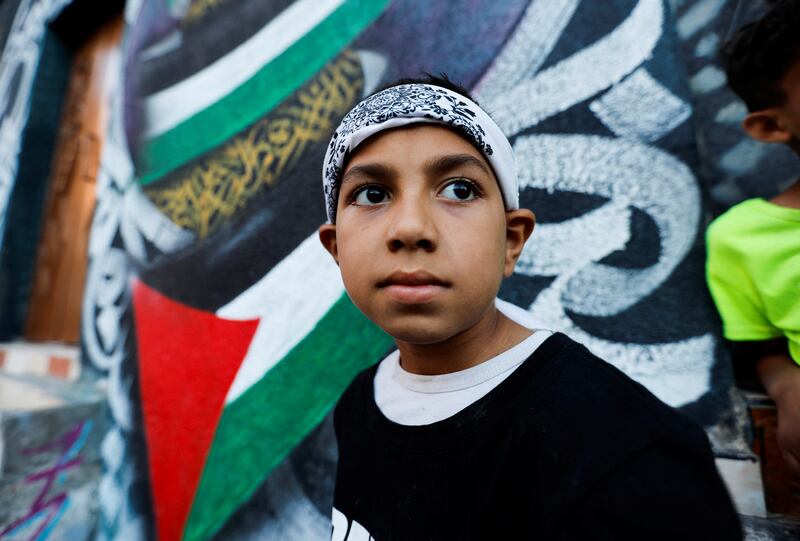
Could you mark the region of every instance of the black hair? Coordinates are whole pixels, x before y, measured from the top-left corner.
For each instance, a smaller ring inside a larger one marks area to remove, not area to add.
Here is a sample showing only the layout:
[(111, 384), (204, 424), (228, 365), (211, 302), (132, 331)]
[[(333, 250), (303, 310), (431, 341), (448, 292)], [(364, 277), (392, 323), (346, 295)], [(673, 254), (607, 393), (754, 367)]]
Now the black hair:
[(436, 86), (449, 90), (467, 98), (479, 105), (477, 101), (471, 96), (468, 90), (461, 85), (451, 80), (446, 73), (433, 74), (425, 72), (421, 77), (407, 78), (402, 78), (382, 86), (374, 91), (371, 96), (392, 87), (409, 84), (424, 84)]
[(792, 66), (800, 60), (800, 0), (778, 0), (771, 3), (768, 12), (760, 19), (743, 26), (726, 42), (721, 51), (729, 86), (745, 103), (750, 111), (754, 111), (782, 105), (787, 97), (780, 84)]

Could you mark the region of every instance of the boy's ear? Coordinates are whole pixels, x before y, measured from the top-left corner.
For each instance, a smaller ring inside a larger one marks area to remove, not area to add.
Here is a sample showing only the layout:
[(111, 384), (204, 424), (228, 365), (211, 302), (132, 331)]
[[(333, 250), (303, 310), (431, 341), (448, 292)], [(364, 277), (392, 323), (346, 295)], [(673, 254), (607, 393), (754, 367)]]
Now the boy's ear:
[(335, 224), (326, 223), (321, 226), (318, 231), (319, 238), (322, 244), (325, 248), (332, 256), (338, 266), (338, 250), (336, 236), (336, 229)]
[(506, 254), (504, 272), (504, 277), (510, 276), (513, 272), (517, 261), (523, 249), (535, 226), (535, 216), (533, 212), (528, 209), (523, 208), (506, 212)]
[(775, 108), (770, 108), (749, 113), (744, 119), (742, 123), (743, 128), (748, 134), (752, 138), (765, 143), (787, 143), (791, 140), (792, 136), (791, 132), (786, 128), (779, 110)]

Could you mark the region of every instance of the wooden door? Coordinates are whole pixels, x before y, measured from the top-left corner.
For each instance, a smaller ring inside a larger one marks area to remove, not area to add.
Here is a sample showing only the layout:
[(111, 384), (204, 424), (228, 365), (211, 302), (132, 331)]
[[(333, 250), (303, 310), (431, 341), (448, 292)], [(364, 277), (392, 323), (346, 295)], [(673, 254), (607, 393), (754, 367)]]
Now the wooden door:
[(25, 331), (26, 339), (78, 342), (80, 333), (80, 314), (87, 264), (88, 239), (95, 202), (95, 186), (99, 168), (104, 136), (110, 114), (110, 99), (114, 92), (120, 91), (118, 78), (120, 58), (119, 44), (122, 36), (123, 21), (121, 16), (107, 24), (77, 50), (74, 57), (55, 150), (51, 181), (44, 214), (44, 219)]

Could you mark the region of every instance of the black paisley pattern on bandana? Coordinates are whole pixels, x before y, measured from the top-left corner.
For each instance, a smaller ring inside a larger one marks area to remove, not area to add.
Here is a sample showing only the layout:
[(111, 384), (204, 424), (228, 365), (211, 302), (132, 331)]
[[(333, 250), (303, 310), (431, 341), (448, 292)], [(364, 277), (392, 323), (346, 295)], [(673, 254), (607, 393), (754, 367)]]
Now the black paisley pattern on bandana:
[(366, 127), (380, 124), (395, 118), (420, 117), (447, 124), (461, 132), (480, 150), (487, 156), (493, 155), (494, 149), (486, 140), (486, 131), (475, 121), (476, 113), (466, 101), (459, 99), (457, 95), (439, 87), (413, 84), (391, 87), (362, 101), (345, 116), (331, 139), (325, 170), (325, 184), (324, 188), (328, 215), (332, 220), (335, 216), (342, 165), (350, 150), (350, 139), (353, 134)]

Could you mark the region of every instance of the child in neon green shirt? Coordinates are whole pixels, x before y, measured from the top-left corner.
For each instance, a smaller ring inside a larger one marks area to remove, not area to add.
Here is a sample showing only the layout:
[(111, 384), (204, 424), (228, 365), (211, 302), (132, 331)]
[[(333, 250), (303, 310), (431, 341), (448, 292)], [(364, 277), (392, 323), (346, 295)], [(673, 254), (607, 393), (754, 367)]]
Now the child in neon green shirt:
[[(800, 180), (771, 200), (753, 199), (734, 206), (712, 223), (707, 234), (708, 257), (707, 274), (709, 288), (722, 318), (725, 337), (735, 343), (734, 354), (756, 362), (756, 372), (778, 408), (778, 444), (789, 466), (800, 474)], [(743, 122), (744, 130), (756, 140), (768, 143), (784, 143), (800, 155), (800, 32), (800, 3), (795, 0), (780, 0), (762, 19), (741, 28), (724, 47), (728, 85), (746, 102), (749, 112)]]
[(800, 281), (800, 209), (782, 206), (763, 199), (751, 199), (736, 205), (714, 222), (707, 232), (709, 248), (707, 275), (710, 287), (719, 311), (723, 317), (726, 338), (736, 341), (763, 341), (786, 337), (789, 353), (794, 362), (800, 362), (800, 303), (798, 299), (798, 285)]

